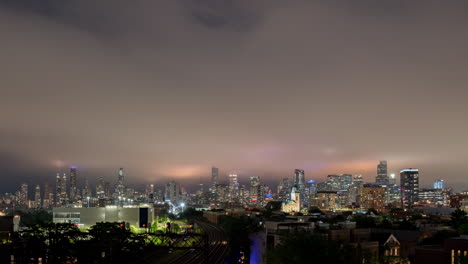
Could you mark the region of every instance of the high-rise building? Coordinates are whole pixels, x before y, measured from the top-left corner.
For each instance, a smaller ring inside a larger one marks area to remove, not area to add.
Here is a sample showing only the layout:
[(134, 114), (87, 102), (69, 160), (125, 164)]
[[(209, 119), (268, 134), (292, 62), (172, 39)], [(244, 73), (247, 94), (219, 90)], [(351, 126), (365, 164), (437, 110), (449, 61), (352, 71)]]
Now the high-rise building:
[(111, 198), (111, 186), (110, 182), (107, 182), (107, 180), (104, 184), (104, 190), (105, 198)]
[(72, 203), (76, 202), (78, 193), (77, 184), (77, 168), (75, 167), (71, 167), (70, 170), (70, 189), (69, 198), (71, 203)]
[(87, 178), (85, 178), (84, 183), (84, 187), (82, 191), (82, 195), (83, 199), (87, 199), (88, 197), (92, 197), (92, 195), (91, 190), (89, 186), (89, 182)]
[(291, 191), (292, 187), (290, 178), (284, 178), (280, 183), (278, 186), (278, 190), (277, 191), (279, 200), (284, 201), (290, 200), (291, 195)]
[(385, 207), (385, 188), (378, 185), (368, 184), (364, 184), (362, 188), (361, 187), (360, 204), (361, 208), (366, 210), (369, 209), (373, 209), (379, 212), (380, 212), (384, 211)]
[(387, 161), (383, 160), (377, 165), (377, 171), (376, 184), (380, 184), (385, 185), (389, 184), (389, 180), (387, 166)]
[(219, 169), (215, 167), (212, 167), (211, 174), (211, 184), (212, 190), (214, 190), (216, 189), (216, 185), (219, 184)]
[(410, 208), (414, 204), (418, 202), (419, 198), (419, 169), (407, 168), (409, 169), (404, 169), (400, 171), (400, 184), (401, 192), (402, 206), (405, 208)]
[(304, 170), (299, 169), (295, 169), (294, 174), (294, 185), (300, 190), (301, 188), (305, 190), (305, 174)]
[(126, 196), (124, 181), (124, 173), (123, 168), (120, 168), (118, 174), (118, 179), (114, 194), (114, 199), (119, 199), (120, 196), (120, 199)]
[(19, 200), (19, 204), (23, 206), (27, 206), (28, 204), (29, 197), (28, 194), (28, 184), (25, 183), (21, 184), (21, 186)]
[(363, 179), (362, 175), (355, 175), (353, 179), (352, 183), (348, 191), (348, 198), (347, 205), (351, 205), (354, 206), (358, 205), (359, 202), (360, 192), (363, 185)]
[(433, 185), (434, 190), (435, 189), (439, 189), (443, 190), (445, 188), (445, 184), (443, 179), (439, 179), (435, 181)]
[(236, 199), (238, 198), (238, 192), (239, 186), (238, 179), (238, 175), (236, 174), (231, 173), (228, 177), (229, 177), (229, 201), (232, 202)]
[(181, 199), (181, 189), (179, 183), (178, 183), (174, 181), (171, 181), (167, 183), (165, 189), (165, 201), (171, 201), (172, 203), (176, 203), (180, 201)]
[(61, 202), (62, 186), (62, 179), (59, 173), (57, 173), (56, 180), (56, 184), (55, 201), (55, 206), (57, 207), (61, 206)]
[(62, 177), (61, 183), (62, 185), (61, 187), (62, 191), (61, 193), (62, 205), (66, 205), (68, 201), (67, 200), (67, 177), (65, 173), (64, 173)]
[(96, 195), (98, 199), (102, 199), (105, 198), (104, 183), (103, 177), (99, 177), (98, 184), (97, 182), (96, 189)]
[(259, 199), (259, 194), (261, 193), (260, 188), (260, 181), (259, 176), (251, 176), (250, 179), (250, 192), (249, 190), (250, 196), (249, 203), (253, 204), (257, 204), (257, 203)]
[(43, 202), (43, 208), (49, 208), (53, 206), (54, 200), (54, 196), (53, 191), (49, 184), (45, 184), (44, 187), (44, 191)]
[(41, 194), (40, 185), (36, 185), (35, 190), (34, 200), (35, 208), (38, 209), (42, 207), (41, 198)]
[(305, 174), (304, 170), (300, 169), (295, 169), (294, 174), (294, 187), (295, 187), (297, 192), (299, 192), (300, 196), (301, 208), (307, 202), (306, 195), (306, 187)]

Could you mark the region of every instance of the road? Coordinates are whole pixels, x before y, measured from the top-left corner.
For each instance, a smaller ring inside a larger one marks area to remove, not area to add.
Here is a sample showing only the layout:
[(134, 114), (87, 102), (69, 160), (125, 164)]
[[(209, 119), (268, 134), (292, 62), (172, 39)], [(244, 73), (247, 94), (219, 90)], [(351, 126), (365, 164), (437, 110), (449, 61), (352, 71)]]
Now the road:
[(169, 263), (173, 264), (199, 264), (203, 263), (212, 264), (223, 264), (228, 250), (227, 239), (225, 232), (220, 228), (212, 224), (201, 222), (196, 222), (197, 225), (207, 234), (208, 238), (208, 260), (209, 261), (205, 262), (205, 253), (201, 250), (191, 250), (182, 255), (178, 258)]

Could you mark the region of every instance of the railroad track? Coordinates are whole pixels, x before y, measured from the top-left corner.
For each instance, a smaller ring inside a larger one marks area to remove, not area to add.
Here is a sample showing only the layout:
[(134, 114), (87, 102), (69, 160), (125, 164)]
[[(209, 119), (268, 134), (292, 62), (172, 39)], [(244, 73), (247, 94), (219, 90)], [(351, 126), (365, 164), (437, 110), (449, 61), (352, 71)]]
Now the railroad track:
[[(206, 223), (201, 222), (197, 222), (201, 229), (207, 234), (209, 246), (208, 247), (208, 264), (223, 264), (228, 248), (226, 235), (222, 229), (214, 225)], [(201, 250), (194, 250), (187, 252), (178, 258), (171, 262), (171, 264), (197, 264), (204, 263), (205, 259), (205, 253)]]

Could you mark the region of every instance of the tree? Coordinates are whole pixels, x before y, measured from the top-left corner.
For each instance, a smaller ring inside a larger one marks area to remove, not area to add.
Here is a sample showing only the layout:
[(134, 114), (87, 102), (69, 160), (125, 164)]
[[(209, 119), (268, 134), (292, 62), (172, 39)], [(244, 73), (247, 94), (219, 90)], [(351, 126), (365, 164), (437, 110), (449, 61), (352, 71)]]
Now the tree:
[(458, 230), (459, 227), (464, 224), (468, 222), (467, 219), (467, 214), (464, 210), (458, 209), (456, 209), (451, 215), (452, 225), (453, 223), (454, 228)]

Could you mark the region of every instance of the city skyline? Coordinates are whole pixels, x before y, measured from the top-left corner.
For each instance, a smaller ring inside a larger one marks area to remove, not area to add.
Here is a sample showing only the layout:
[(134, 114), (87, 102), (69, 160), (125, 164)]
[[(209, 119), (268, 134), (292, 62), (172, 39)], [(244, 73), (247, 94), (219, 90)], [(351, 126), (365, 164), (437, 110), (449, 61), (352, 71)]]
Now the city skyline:
[(0, 0), (0, 30), (5, 41), (1, 43), (0, 151), (1, 191), (16, 189), (23, 182), (35, 183), (50, 180), (58, 170), (76, 165), (91, 182), (101, 176), (111, 179), (115, 167), (125, 167), (135, 184), (165, 182), (171, 179), (197, 184), (201, 176), (208, 179), (212, 165), (222, 168), (222, 174), (233, 172), (242, 177), (259, 176), (266, 181), (276, 183), (297, 168), (305, 170), (307, 177), (323, 180), (328, 174), (363, 174), (367, 181), (375, 178), (376, 160), (389, 160), (389, 173), (397, 173), (401, 169), (415, 167), (421, 169), (421, 183), (427, 185), (440, 178), (461, 190), (468, 189), (466, 153), (468, 124), (464, 121), (468, 106), (465, 102), (468, 64), (466, 46), (468, 42), (466, 2), (442, 3), (430, 0), (423, 4), (399, 0), (374, 2), (367, 0), (351, 4), (331, 1), (230, 1), (194, 0), (182, 1), (142, 0), (131, 4), (122, 0), (82, 1), (66, 3), (62, 1)]
[[(364, 182), (374, 184), (382, 184), (379, 180), (380, 167), (384, 161), (380, 160), (376, 165), (377, 168), (375, 176), (363, 177), (363, 174), (333, 173), (328, 174), (323, 177), (315, 177), (306, 173), (308, 172), (301, 169), (294, 169), (289, 175), (285, 175), (279, 179), (274, 179), (262, 176), (246, 174), (238, 174), (232, 171), (226, 171), (214, 166), (210, 167), (209, 174), (201, 177), (195, 182), (172, 178), (160, 179), (156, 181), (140, 182), (134, 182), (131, 177), (125, 177), (125, 186), (132, 187), (143, 190), (149, 186), (155, 184), (160, 187), (165, 185), (169, 182), (174, 181), (181, 185), (182, 188), (190, 192), (198, 191), (201, 186), (209, 186), (205, 191), (210, 191), (216, 184), (230, 184), (232, 176), (236, 177), (234, 181), (246, 186), (251, 182), (253, 177), (259, 178), (272, 190), (276, 190), (285, 178), (289, 179), (292, 185), (299, 189), (304, 188), (306, 182), (313, 181), (314, 184), (327, 182), (332, 177), (339, 175), (349, 175), (349, 177), (357, 177)], [(122, 185), (124, 173), (123, 167), (115, 170), (116, 174), (112, 176), (105, 177), (101, 176), (96, 177), (87, 175), (82, 176), (81, 172), (77, 166), (71, 166), (68, 170), (57, 173), (53, 178), (54, 182), (49, 178), (44, 182), (40, 182), (43, 186), (53, 184), (63, 189), (63, 184), (66, 184), (71, 200), (74, 195), (79, 194), (89, 183), (91, 193), (96, 194), (103, 189), (104, 181), (116, 188)], [(440, 188), (435, 186), (445, 186), (456, 191), (466, 191), (464, 188), (448, 183), (443, 179), (438, 178), (434, 180), (426, 179), (422, 177), (420, 188)], [(394, 174), (392, 169), (388, 171), (388, 176), (393, 175), (393, 184), (400, 185), (400, 172), (412, 168), (408, 167), (403, 169), (396, 169)], [(18, 186), (23, 184), (36, 185), (35, 181), (16, 182)], [(5, 189), (0, 191), (8, 193), (15, 189), (15, 185), (12, 189)], [(299, 181), (304, 182), (304, 186), (300, 187)], [(72, 182), (71, 178), (74, 178), (74, 185)], [(303, 179), (299, 179), (302, 175)], [(442, 182), (442, 185), (438, 182)]]

